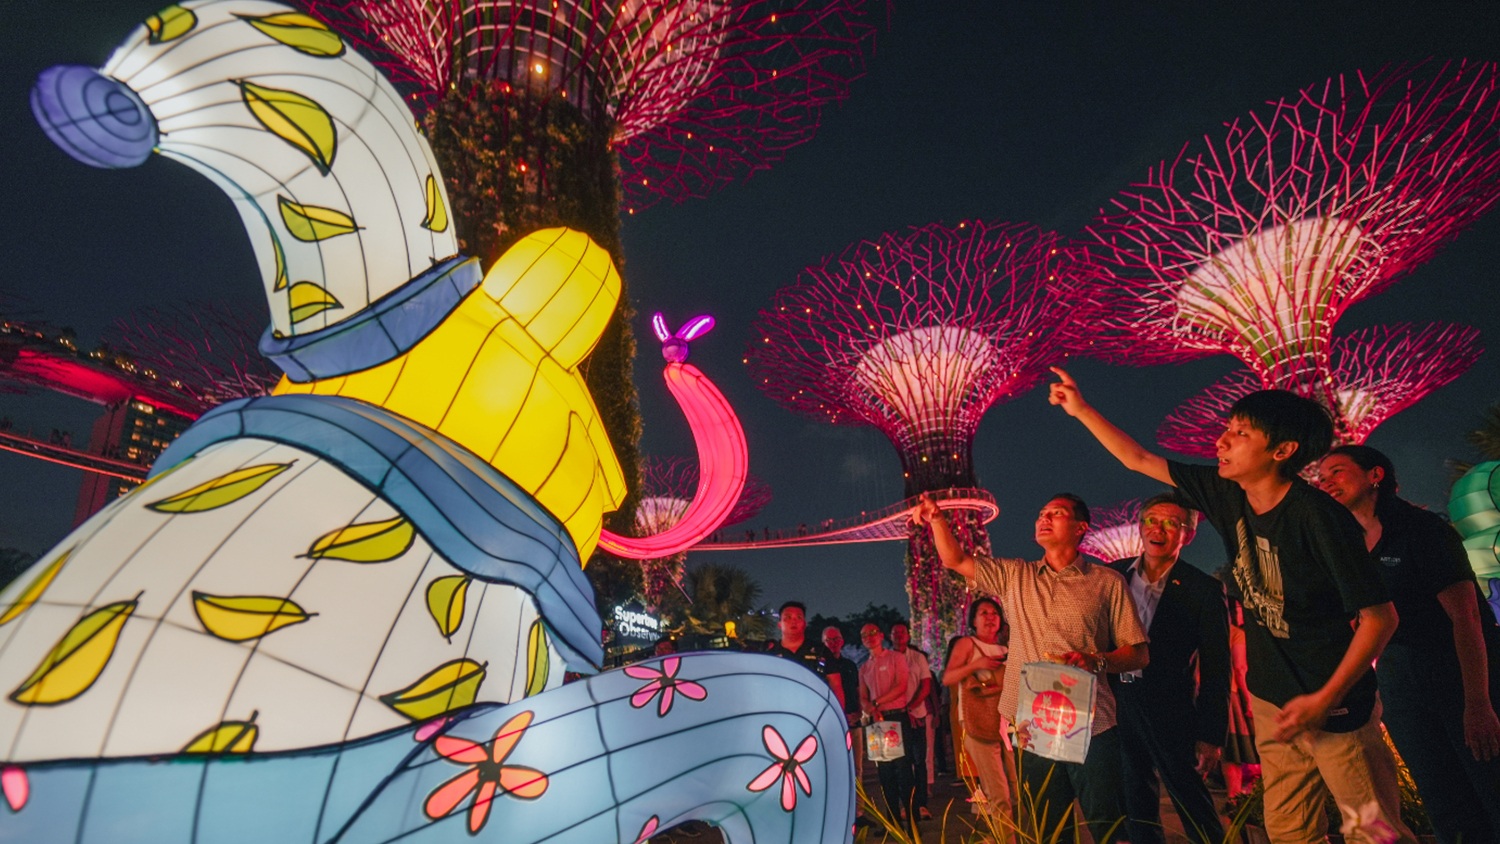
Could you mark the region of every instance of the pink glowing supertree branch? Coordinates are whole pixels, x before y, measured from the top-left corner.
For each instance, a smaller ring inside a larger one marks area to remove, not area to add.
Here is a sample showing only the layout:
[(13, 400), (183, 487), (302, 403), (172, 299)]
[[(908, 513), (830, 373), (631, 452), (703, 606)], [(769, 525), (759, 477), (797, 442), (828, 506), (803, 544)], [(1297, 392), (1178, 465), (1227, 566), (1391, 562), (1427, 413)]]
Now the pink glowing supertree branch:
[(1112, 276), (1106, 280), (1129, 304), (1109, 316), (1089, 353), (1132, 364), (1168, 362), (1221, 352), (1238, 356), (1264, 384), (1291, 389), (1332, 405), (1326, 389), (1332, 328), (1349, 305), (1380, 290), (1425, 261), (1493, 205), (1500, 193), (1500, 85), (1495, 64), (1456, 62), (1391, 68), (1374, 76), (1337, 77), (1227, 125), (1225, 136), (1190, 145), (1116, 200), (1090, 230), (1099, 243), (1100, 266)]
[(772, 164), (786, 150), (811, 138), (825, 106), (843, 100), (875, 33), (864, 17), (866, 0), (404, 0), (306, 0), (309, 7), (358, 42), (394, 80), (416, 90), (420, 102), (475, 80), (505, 84), (507, 91), (553, 94), (576, 106), (588, 118), (607, 123), (621, 158), (627, 206), (634, 211), (664, 196), (676, 199), (702, 195)]
[(967, 221), (954, 228), (934, 224), (856, 244), (841, 255), (807, 269), (796, 284), (779, 290), (755, 323), (745, 360), (758, 387), (786, 407), (826, 423), (876, 426), (891, 439), (901, 456), (909, 494), (940, 488), (974, 486), (970, 446), (980, 420), (989, 407), (1024, 393), (1075, 344), (1100, 304), (1075, 293), (1082, 253), (1058, 236), (1027, 225)]
[(1106, 562), (1140, 556), (1143, 549), (1140, 533), (1140, 510), (1143, 499), (1132, 499), (1111, 507), (1095, 509), (1092, 513), (1092, 521), (1080, 544), (1080, 550)]
[(265, 315), (243, 311), (224, 304), (191, 303), (179, 307), (149, 310), (118, 319), (108, 337), (120, 351), (127, 352), (142, 369), (149, 370), (208, 407), (233, 399), (267, 395), (280, 379), (280, 371), (258, 351), (258, 340), (265, 321)]
[[(670, 335), (663, 347), (663, 355), (667, 360), (664, 375), (668, 388), (686, 416), (697, 447), (700, 470), (696, 492), (691, 503), (675, 524), (660, 533), (638, 538), (620, 536), (608, 531), (602, 531), (599, 547), (616, 556), (628, 559), (656, 559), (670, 557), (699, 543), (721, 526), (739, 501), (748, 475), (748, 452), (743, 430), (737, 417), (723, 395), (701, 371), (685, 361), (689, 351), (683, 335), (701, 336), (712, 324), (711, 320), (705, 325), (701, 319), (689, 321), (687, 329)], [(652, 322), (664, 332), (665, 324), (658, 314)]]
[[(1328, 390), (1335, 403), (1336, 429), (1345, 433), (1344, 442), (1360, 445), (1385, 420), (1416, 403), (1430, 392), (1456, 379), (1474, 364), (1482, 351), (1477, 328), (1437, 323), (1419, 327), (1408, 324), (1373, 327), (1334, 341), (1331, 356), (1332, 370)], [(1252, 371), (1243, 370), (1230, 375), (1200, 393), (1169, 415), (1158, 430), (1157, 439), (1161, 447), (1192, 456), (1215, 457), (1215, 443), (1226, 426), (1231, 406), (1244, 395), (1267, 387)]]

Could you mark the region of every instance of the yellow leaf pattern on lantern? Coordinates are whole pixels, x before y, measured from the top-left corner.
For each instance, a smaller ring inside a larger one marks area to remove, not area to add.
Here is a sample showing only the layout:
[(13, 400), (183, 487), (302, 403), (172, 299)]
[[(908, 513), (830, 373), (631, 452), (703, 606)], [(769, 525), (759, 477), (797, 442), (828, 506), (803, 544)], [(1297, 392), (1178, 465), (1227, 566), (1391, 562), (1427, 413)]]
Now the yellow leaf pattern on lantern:
[(426, 592), (427, 605), (431, 616), (436, 623), (441, 635), (450, 640), (461, 625), (464, 617), (467, 588), (470, 580), (466, 575), (453, 575), (437, 578), (430, 583)]
[(256, 491), (274, 477), (289, 468), (292, 463), (279, 464), (264, 464), (237, 470), (172, 496), (146, 505), (150, 509), (162, 512), (187, 513), (207, 511), (233, 503)]
[(525, 696), (532, 696), (545, 690), (550, 672), (550, 648), (544, 623), (539, 619), (532, 623), (528, 634), (527, 657), (527, 681)]
[(448, 217), (442, 194), (434, 175), (430, 174), (426, 178), (425, 186), (426, 196), (426, 215), (421, 224), (422, 227), (435, 232), (441, 232), (446, 230), (448, 226)]
[(383, 703), (414, 721), (422, 721), (472, 704), (476, 699), (479, 687), (486, 674), (485, 665), (466, 658), (451, 661), (440, 666), (409, 687), (378, 697)]
[(289, 296), (290, 317), (293, 323), (300, 322), (326, 310), (343, 308), (339, 301), (325, 290), (312, 282), (299, 282), (291, 286)]
[(315, 242), (351, 232), (358, 228), (353, 219), (346, 214), (329, 208), (296, 203), (278, 195), (279, 208), (284, 223), (291, 234), (299, 240), (306, 242)]
[(330, 559), (361, 563), (385, 562), (400, 556), (412, 545), (415, 535), (415, 530), (412, 524), (403, 517), (398, 516), (387, 520), (352, 525), (327, 533), (314, 542), (305, 556), (315, 559)]
[(182, 753), (213, 754), (250, 753), (258, 736), (258, 727), (254, 724), (259, 712), (252, 713), (248, 721), (226, 721), (198, 735), (183, 748)]
[(171, 5), (148, 17), (144, 22), (150, 33), (149, 44), (159, 44), (171, 41), (181, 37), (196, 27), (197, 19), (195, 13), (178, 5)]
[(271, 38), (300, 52), (317, 57), (336, 57), (344, 54), (345, 46), (340, 37), (329, 29), (326, 24), (308, 15), (295, 12), (282, 12), (259, 17), (235, 15)]
[(337, 150), (337, 132), (331, 115), (318, 103), (296, 92), (266, 87), (241, 79), (239, 84), (243, 101), (254, 117), (269, 131), (308, 156), (320, 173), (325, 176), (330, 172)]
[(194, 609), (201, 623), (208, 632), (220, 638), (236, 642), (259, 638), (284, 627), (303, 622), (313, 616), (291, 600), (272, 596), (215, 596), (194, 590), (193, 595)]
[(25, 705), (47, 705), (65, 702), (78, 696), (88, 689), (102, 672), (111, 657), (123, 625), (138, 605), (138, 598), (114, 603), (90, 613), (74, 625), (53, 648), (33, 672), (30, 677), (9, 695), (12, 701)]
[(18, 616), (35, 603), (55, 577), (72, 552), (72, 549), (62, 554), (45, 568), (34, 578), (0, 617), (0, 625), (4, 625)]

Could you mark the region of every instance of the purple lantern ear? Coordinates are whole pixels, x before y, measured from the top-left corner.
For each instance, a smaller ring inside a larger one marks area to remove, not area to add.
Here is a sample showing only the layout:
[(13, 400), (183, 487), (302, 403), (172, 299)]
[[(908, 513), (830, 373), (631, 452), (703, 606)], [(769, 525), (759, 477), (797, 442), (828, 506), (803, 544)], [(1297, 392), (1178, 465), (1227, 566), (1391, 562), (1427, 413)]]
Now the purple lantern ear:
[(690, 320), (677, 332), (677, 336), (687, 341), (691, 341), (705, 334), (714, 327), (715, 321), (711, 315), (701, 315)]
[(658, 312), (652, 315), (651, 322), (653, 331), (660, 342), (666, 342), (672, 335), (667, 326), (661, 313)]
[(89, 67), (78, 65), (58, 65), (43, 71), (31, 91), (31, 108), (36, 119), (51, 140), (76, 160), (91, 166), (108, 169), (130, 168), (142, 164), (150, 157), (158, 139), (156, 121), (150, 110), (135, 92), (126, 85)]

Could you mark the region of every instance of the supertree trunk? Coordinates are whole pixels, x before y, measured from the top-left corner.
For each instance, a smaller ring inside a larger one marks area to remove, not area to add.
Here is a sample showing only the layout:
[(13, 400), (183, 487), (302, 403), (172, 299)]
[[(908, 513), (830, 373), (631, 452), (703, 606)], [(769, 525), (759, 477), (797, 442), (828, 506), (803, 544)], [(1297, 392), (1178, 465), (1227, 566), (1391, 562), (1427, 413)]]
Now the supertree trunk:
[[(963, 634), (971, 596), (962, 578), (944, 568), (934, 546), (930, 530), (924, 527), (915, 527), (910, 534), (906, 558), (907, 590), (912, 612), (910, 628), (914, 641), (929, 654), (935, 665), (940, 664), (950, 637)], [(952, 532), (965, 552), (989, 555), (991, 547), (980, 513), (966, 510), (951, 510), (946, 512)]]
[[(620, 242), (618, 165), (607, 123), (590, 119), (564, 98), (511, 90), (510, 83), (471, 80), (454, 87), (432, 105), (424, 119), (426, 134), (447, 179), (460, 246), (465, 253), (479, 257), (485, 270), (520, 237), (541, 228), (564, 226), (583, 231), (611, 253), (617, 267), (624, 268)], [(632, 370), (636, 347), (631, 321), (635, 314), (623, 280), (619, 305), (598, 344), (581, 367), (624, 473), (629, 497), (604, 523), (609, 530), (624, 535), (634, 534), (634, 515), (640, 487), (639, 444), (641, 425)]]

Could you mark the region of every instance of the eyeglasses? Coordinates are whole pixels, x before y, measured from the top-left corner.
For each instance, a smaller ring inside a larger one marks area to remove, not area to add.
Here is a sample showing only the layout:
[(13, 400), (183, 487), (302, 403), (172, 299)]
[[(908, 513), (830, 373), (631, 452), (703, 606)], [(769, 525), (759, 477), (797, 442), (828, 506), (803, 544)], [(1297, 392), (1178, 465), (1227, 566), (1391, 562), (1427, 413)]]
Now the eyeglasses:
[(1149, 516), (1142, 519), (1142, 524), (1147, 527), (1162, 527), (1166, 529), (1173, 530), (1179, 529), (1183, 526), (1182, 522), (1174, 518), (1161, 518)]

